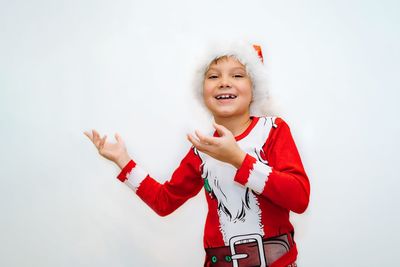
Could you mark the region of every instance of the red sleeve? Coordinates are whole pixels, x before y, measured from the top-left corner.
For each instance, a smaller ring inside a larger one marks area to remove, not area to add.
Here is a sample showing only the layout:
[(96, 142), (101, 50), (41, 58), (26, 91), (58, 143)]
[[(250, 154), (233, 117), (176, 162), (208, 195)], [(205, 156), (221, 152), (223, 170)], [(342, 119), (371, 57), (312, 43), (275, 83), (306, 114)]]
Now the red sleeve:
[(174, 171), (170, 180), (162, 184), (158, 182), (137, 165), (132, 159), (121, 171), (117, 178), (123, 182), (129, 187), (133, 189), (140, 198), (160, 216), (165, 216), (173, 212), (190, 198), (196, 195), (201, 189), (203, 185), (203, 181), (201, 177), (200, 168), (201, 161), (198, 156), (194, 153), (193, 149), (190, 150), (181, 162), (178, 168)]
[(267, 140), (263, 147), (263, 152), (259, 160), (247, 154), (241, 166), (238, 170), (235, 177), (235, 181), (250, 188), (259, 194), (266, 197), (278, 205), (297, 213), (303, 213), (306, 209), (309, 203), (310, 187), (309, 181), (302, 164), (301, 159), (293, 139), (288, 124), (278, 117), (275, 121), (276, 127), (271, 128), (271, 131)]

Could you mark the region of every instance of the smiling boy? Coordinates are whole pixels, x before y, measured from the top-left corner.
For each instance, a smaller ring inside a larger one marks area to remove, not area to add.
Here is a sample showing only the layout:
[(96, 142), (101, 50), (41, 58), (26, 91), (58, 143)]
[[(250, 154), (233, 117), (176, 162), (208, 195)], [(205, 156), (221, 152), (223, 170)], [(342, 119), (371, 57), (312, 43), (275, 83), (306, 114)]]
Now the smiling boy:
[(289, 220), (290, 211), (301, 213), (308, 207), (310, 188), (309, 182), (288, 126), (281, 118), (260, 115), (264, 97), (267, 93), (262, 74), (262, 54), (249, 45), (238, 45), (222, 49), (218, 48), (201, 66), (197, 79), (197, 89), (203, 103), (214, 117), (214, 126), (216, 130), (212, 137), (195, 130), (195, 135), (188, 134), (187, 138), (193, 145), (172, 175), (171, 179), (161, 185), (131, 159), (121, 138), (116, 134), (117, 144), (106, 142), (106, 136), (102, 137), (94, 130), (90, 133), (84, 132), (95, 145), (101, 155), (115, 162), (122, 169), (117, 178), (135, 191), (136, 194), (160, 216), (168, 215), (200, 191), (204, 186), (208, 207), (208, 211), (204, 233), (204, 246), (206, 254), (204, 266), (242, 266), (268, 266), (273, 267), (296, 266), (297, 250), (294, 240), (294, 229)]

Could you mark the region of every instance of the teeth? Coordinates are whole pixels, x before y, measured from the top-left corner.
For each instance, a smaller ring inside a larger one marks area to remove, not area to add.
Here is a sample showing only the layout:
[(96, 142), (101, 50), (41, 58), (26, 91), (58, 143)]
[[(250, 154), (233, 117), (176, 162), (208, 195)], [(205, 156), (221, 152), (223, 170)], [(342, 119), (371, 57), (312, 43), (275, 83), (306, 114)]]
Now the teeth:
[(219, 100), (222, 99), (235, 99), (236, 97), (235, 95), (227, 94), (223, 95), (220, 95), (215, 98)]

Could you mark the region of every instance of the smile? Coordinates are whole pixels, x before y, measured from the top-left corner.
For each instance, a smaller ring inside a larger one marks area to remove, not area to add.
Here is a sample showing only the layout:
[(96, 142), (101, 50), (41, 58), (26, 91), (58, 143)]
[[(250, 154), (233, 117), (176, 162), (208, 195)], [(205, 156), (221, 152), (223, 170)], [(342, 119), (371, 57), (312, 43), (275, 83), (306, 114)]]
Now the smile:
[(237, 96), (232, 94), (221, 94), (223, 95), (218, 95), (215, 97), (217, 100), (228, 99), (233, 99), (237, 98)]

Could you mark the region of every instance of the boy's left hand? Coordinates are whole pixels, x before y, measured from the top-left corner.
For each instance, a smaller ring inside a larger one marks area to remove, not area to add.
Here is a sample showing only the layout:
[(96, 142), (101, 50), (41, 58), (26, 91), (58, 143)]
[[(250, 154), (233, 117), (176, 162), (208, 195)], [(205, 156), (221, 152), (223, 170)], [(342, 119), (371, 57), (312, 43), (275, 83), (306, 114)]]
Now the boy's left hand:
[(192, 143), (195, 148), (204, 153), (205, 153), (218, 160), (231, 164), (237, 168), (241, 166), (246, 154), (238, 145), (232, 133), (228, 129), (221, 125), (214, 123), (214, 126), (220, 136), (220, 137), (207, 136), (201, 133), (197, 130), (195, 132), (197, 138), (188, 133), (187, 136), (188, 140)]

